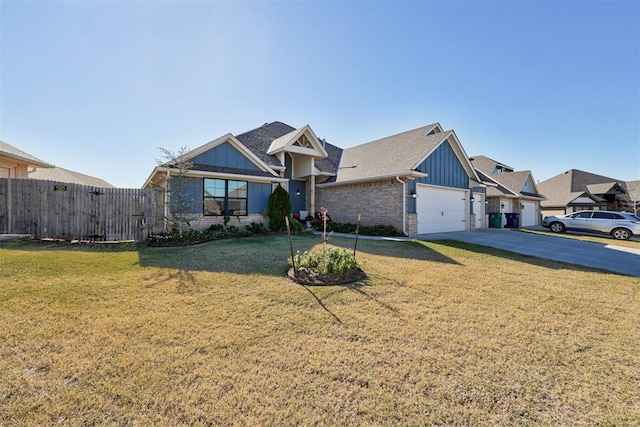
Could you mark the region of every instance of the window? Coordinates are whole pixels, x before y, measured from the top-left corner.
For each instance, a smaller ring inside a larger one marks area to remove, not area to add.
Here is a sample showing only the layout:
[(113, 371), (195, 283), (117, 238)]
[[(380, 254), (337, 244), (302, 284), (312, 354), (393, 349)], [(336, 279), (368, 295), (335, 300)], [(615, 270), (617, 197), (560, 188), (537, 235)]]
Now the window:
[(596, 219), (613, 219), (617, 217), (612, 213), (606, 212), (605, 212), (594, 212), (593, 214), (593, 218)]
[(574, 218), (580, 218), (584, 219), (591, 218), (592, 214), (592, 212), (590, 211), (585, 211), (577, 213), (571, 216)]
[(204, 215), (220, 216), (225, 215), (247, 215), (247, 191), (248, 183), (245, 181), (240, 181), (217, 179), (204, 179)]

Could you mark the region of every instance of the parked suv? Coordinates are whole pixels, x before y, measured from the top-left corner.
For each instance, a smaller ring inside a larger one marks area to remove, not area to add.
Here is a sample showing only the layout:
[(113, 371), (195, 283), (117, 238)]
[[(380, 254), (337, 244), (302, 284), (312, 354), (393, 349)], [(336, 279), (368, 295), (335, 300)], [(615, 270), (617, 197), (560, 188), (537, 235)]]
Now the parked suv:
[(640, 235), (640, 218), (630, 213), (596, 210), (587, 210), (559, 216), (553, 216), (545, 217), (542, 222), (542, 226), (549, 228), (552, 232), (561, 233), (570, 230), (601, 233), (609, 234), (616, 239), (623, 240), (629, 239), (634, 235)]

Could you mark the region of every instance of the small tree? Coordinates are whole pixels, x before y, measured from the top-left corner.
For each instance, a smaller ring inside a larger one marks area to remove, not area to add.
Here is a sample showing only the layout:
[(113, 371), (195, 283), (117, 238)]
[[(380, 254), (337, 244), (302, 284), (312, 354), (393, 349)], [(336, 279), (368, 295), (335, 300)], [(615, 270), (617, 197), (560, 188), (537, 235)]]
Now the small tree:
[(279, 185), (268, 198), (268, 204), (267, 215), (269, 223), (269, 229), (273, 231), (282, 231), (286, 230), (285, 217), (289, 217), (291, 214), (292, 207), (289, 194), (284, 188)]
[(158, 147), (162, 154), (162, 159), (156, 160), (158, 164), (170, 168), (168, 179), (169, 209), (167, 219), (171, 227), (177, 229), (181, 236), (185, 230), (190, 228), (190, 222), (194, 220), (197, 216), (192, 213), (195, 201), (190, 197), (188, 192), (189, 186), (189, 181), (186, 176), (188, 172), (194, 165), (188, 161), (186, 156), (189, 151), (187, 147), (182, 147), (175, 153), (167, 149)]

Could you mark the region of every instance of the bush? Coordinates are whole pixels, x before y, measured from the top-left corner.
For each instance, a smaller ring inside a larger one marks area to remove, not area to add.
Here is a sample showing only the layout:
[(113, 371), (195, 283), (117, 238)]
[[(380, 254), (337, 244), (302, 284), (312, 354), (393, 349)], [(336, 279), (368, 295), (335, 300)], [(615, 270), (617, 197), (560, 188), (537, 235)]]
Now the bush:
[(285, 217), (290, 216), (292, 207), (288, 192), (279, 185), (269, 197), (268, 202), (267, 214), (269, 225), (269, 229), (276, 232), (285, 231), (286, 229)]
[(265, 224), (261, 223), (251, 222), (250, 224), (245, 227), (246, 231), (252, 234), (264, 234), (268, 233), (268, 229)]
[[(318, 248), (311, 251), (302, 253), (298, 252), (294, 257), (296, 268), (311, 268), (315, 269), (321, 274), (335, 274), (340, 275), (352, 270), (357, 269), (358, 265), (355, 257), (352, 251), (342, 248), (327, 246), (329, 247)], [(292, 265), (291, 258), (289, 258), (289, 264)]]
[(306, 230), (305, 226), (300, 222), (296, 220), (291, 216), (289, 216), (289, 220), (291, 232), (295, 234), (298, 234)]
[[(362, 226), (361, 224), (359, 231), (359, 235), (376, 236), (391, 237), (404, 236), (395, 227), (386, 225)], [(341, 223), (327, 222), (327, 231), (339, 233), (356, 233), (357, 224), (345, 223)], [(321, 231), (321, 222), (316, 228)]]

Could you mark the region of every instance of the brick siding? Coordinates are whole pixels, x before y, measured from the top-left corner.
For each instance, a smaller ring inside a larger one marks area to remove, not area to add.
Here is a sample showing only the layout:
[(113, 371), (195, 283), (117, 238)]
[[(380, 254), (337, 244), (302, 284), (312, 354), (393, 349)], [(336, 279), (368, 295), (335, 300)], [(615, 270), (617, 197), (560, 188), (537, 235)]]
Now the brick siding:
[(391, 225), (401, 232), (403, 227), (402, 214), (402, 184), (393, 179), (323, 188), (317, 188), (316, 199), (316, 210), (325, 207), (333, 221), (341, 223), (356, 223), (358, 213), (362, 213), (361, 224), (366, 226), (381, 225)]

